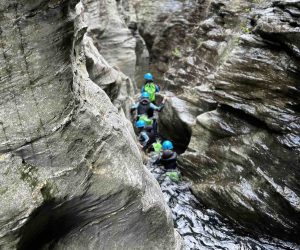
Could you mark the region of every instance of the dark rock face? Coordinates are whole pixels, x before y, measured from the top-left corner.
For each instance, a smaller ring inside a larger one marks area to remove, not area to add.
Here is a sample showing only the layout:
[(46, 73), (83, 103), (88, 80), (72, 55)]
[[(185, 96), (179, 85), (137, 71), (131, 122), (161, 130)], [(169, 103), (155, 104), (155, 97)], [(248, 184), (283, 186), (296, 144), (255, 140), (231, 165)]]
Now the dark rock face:
[(173, 57), (179, 57), (181, 53), (178, 49), (178, 45), (183, 43), (187, 34), (186, 31), (193, 28), (196, 24), (194, 21), (198, 19), (206, 7), (205, 1), (200, 1), (190, 0), (186, 1), (174, 0), (165, 0), (161, 1), (155, 0), (151, 1), (129, 0), (122, 1), (129, 25), (130, 27), (135, 27), (143, 38), (150, 54), (150, 59), (153, 64), (152, 70), (157, 71), (161, 73), (167, 71), (168, 64)]
[[(300, 30), (299, 15), (300, 7), (298, 1), (220, 1), (201, 3), (209, 7), (198, 17), (196, 27), (187, 30), (183, 46), (178, 47), (182, 54), (172, 61), (166, 74), (166, 81), (171, 89), (176, 91), (177, 97), (170, 96), (161, 119), (160, 127), (162, 132), (179, 144), (188, 144), (188, 148), (180, 160), (183, 172), (192, 182), (192, 188), (197, 197), (206, 204), (245, 228), (256, 233), (272, 234), (278, 237), (299, 241), (298, 236), (300, 229), (300, 191), (299, 180), (300, 176), (299, 161), (300, 144), (299, 83), (300, 76), (299, 53)], [(186, 137), (190, 135), (190, 142)]]
[(268, 237), (267, 239), (262, 237), (256, 238), (258, 237), (251, 238), (251, 236), (247, 234), (240, 234), (241, 232), (231, 225), (215, 211), (209, 208), (205, 208), (190, 191), (189, 184), (182, 180), (178, 183), (171, 181), (163, 168), (153, 163), (157, 159), (157, 155), (154, 153), (150, 155), (150, 160), (147, 166), (148, 168), (158, 181), (160, 185), (169, 206), (172, 212), (174, 222), (174, 226), (183, 238), (186, 248), (187, 249), (203, 249), (207, 250), (214, 249), (247, 249), (276, 250), (299, 250), (299, 245), (289, 242), (285, 242), (281, 240)]
[[(131, 128), (123, 116), (121, 107), (119, 112), (105, 93), (93, 80), (101, 86), (102, 81), (107, 84), (107, 69), (111, 72), (113, 77), (120, 76), (119, 84), (126, 80), (123, 74), (114, 69), (101, 57), (88, 32), (87, 13), (86, 4), (93, 1), (0, 1), (1, 42), (0, 79), (1, 96), (0, 129), (0, 244), (0, 249), (38, 249), (42, 247), (56, 249), (179, 249), (179, 239), (175, 236), (171, 216), (158, 185), (147, 170), (143, 166), (139, 151), (131, 134)], [(118, 91), (125, 90), (120, 87)]]

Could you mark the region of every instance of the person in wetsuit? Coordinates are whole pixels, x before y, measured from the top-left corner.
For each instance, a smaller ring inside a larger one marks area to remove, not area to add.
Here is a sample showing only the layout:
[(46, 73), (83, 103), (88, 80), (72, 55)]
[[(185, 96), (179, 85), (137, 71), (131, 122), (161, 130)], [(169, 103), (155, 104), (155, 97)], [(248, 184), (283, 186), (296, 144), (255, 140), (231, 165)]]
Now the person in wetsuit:
[(155, 111), (154, 110), (160, 111), (163, 107), (164, 106), (157, 106), (150, 102), (149, 95), (147, 92), (143, 92), (141, 95), (139, 102), (134, 104), (131, 108), (131, 112), (134, 112), (132, 111), (137, 110), (137, 120), (139, 120), (139, 117), (142, 115), (147, 115), (150, 120), (153, 116), (153, 112), (152, 111), (152, 116), (149, 116), (149, 110)]
[(163, 165), (166, 170), (176, 170), (177, 168), (177, 154), (174, 150), (173, 152), (173, 145), (171, 141), (167, 140), (163, 142), (162, 147), (162, 152), (160, 157), (157, 161), (157, 163)]
[[(149, 98), (149, 94), (147, 92), (143, 92), (138, 103), (135, 103), (131, 108), (131, 112), (137, 110), (137, 114), (136, 121), (143, 119), (147, 124), (148, 125), (152, 125), (154, 130), (155, 135), (157, 138), (158, 134), (157, 127), (157, 123), (156, 119), (153, 118), (153, 112), (154, 110), (159, 111), (163, 110), (164, 104), (160, 105), (159, 107), (150, 102)], [(149, 116), (149, 111), (151, 110), (152, 112), (152, 116)]]
[(155, 142), (155, 134), (153, 129), (152, 126), (146, 126), (145, 122), (141, 120), (140, 120), (135, 123), (135, 124), (138, 130), (139, 136), (138, 134), (138, 139), (140, 143), (143, 147), (143, 150), (146, 151), (151, 144)]
[(172, 182), (179, 182), (181, 179), (181, 175), (178, 169), (177, 168), (177, 154), (174, 150), (173, 152), (173, 145), (171, 141), (167, 140), (163, 142), (162, 147), (163, 150), (159, 158), (155, 163), (157, 163), (163, 165), (163, 166), (166, 171), (166, 176), (168, 176)]
[[(141, 93), (146, 92), (149, 94), (149, 98), (150, 102), (156, 105), (156, 93), (158, 93), (160, 91), (160, 87), (156, 84), (154, 82), (153, 75), (150, 73), (146, 73), (144, 76), (145, 82), (141, 90)], [(148, 117), (152, 117), (153, 115), (154, 110), (152, 109), (150, 109), (147, 111)]]

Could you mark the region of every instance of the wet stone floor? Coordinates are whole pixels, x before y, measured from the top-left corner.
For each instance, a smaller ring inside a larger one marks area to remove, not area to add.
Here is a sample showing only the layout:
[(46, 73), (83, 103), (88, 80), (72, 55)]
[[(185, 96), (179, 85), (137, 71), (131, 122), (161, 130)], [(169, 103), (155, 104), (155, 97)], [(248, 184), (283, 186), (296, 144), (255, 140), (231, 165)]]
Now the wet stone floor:
[(187, 182), (183, 181), (176, 183), (170, 180), (166, 175), (164, 170), (159, 166), (152, 164), (155, 160), (155, 155), (153, 154), (150, 158), (147, 166), (150, 171), (155, 177), (159, 183), (163, 192), (165, 198), (172, 211), (175, 229), (178, 231), (183, 238), (185, 243), (186, 249), (199, 249), (204, 250), (209, 249), (214, 250), (218, 249), (239, 250), (248, 250), (253, 249), (257, 250), (300, 249), (300, 246), (295, 244), (274, 239), (254, 239), (249, 236), (244, 236), (237, 234), (233, 228), (218, 214), (214, 211), (210, 209), (206, 209), (201, 206), (189, 189), (189, 185)]

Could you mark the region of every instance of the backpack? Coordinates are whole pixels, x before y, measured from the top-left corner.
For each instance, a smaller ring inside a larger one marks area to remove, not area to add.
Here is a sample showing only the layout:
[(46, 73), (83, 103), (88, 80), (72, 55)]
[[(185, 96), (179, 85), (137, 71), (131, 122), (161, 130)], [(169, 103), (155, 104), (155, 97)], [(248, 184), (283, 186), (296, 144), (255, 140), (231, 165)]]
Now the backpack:
[(137, 110), (138, 115), (140, 115), (147, 114), (147, 113), (150, 108), (150, 101), (147, 99), (142, 99), (139, 104)]
[(168, 171), (166, 172), (166, 176), (167, 176), (169, 177), (171, 181), (179, 183), (178, 182), (181, 180), (181, 176), (179, 172), (175, 170), (176, 171)]
[(139, 117), (139, 121), (140, 120), (144, 121), (147, 126), (149, 126), (150, 124), (150, 127), (153, 123), (153, 120), (148, 118), (148, 116), (146, 115), (142, 115)]
[(154, 151), (158, 153), (162, 150), (162, 146), (160, 142), (158, 141), (157, 141), (151, 145), (153, 145), (153, 147)]
[(150, 98), (149, 98), (151, 102), (155, 101), (156, 86), (155, 85), (153, 82), (149, 82), (151, 83), (146, 83), (144, 87), (145, 92), (147, 92), (150, 96)]

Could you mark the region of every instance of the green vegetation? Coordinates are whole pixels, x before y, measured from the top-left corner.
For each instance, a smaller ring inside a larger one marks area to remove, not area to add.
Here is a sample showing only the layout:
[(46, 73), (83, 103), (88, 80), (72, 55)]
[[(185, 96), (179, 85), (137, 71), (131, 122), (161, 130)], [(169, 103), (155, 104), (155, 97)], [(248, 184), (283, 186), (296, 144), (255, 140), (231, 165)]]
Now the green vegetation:
[(262, 3), (264, 1), (262, 0), (252, 0), (253, 3), (258, 4)]
[(251, 9), (252, 8), (244, 8), (243, 11), (245, 13), (250, 13)]
[(179, 48), (177, 47), (172, 51), (172, 55), (178, 58), (181, 58), (182, 56), (182, 54)]
[(199, 39), (197, 42), (197, 49), (201, 48), (202, 45), (204, 41), (202, 40), (204, 39)]
[(251, 29), (248, 27), (247, 22), (242, 23), (240, 24), (240, 28), (243, 33), (251, 33)]
[(4, 187), (0, 187), (0, 195), (1, 195), (7, 192), (8, 188), (6, 187), (2, 188)]
[(237, 45), (241, 44), (241, 40), (240, 37), (235, 37), (232, 42), (233, 42), (234, 47), (235, 46), (239, 46)]
[[(42, 182), (38, 179), (38, 175), (36, 167), (27, 163), (25, 163), (20, 171), (21, 176), (21, 180), (27, 183), (31, 189), (33, 191), (38, 185), (40, 182), (40, 191), (42, 196), (45, 201), (50, 200), (52, 200), (54, 196), (53, 194), (56, 190), (57, 192), (57, 187), (47, 181)], [(0, 192), (1, 194), (1, 189)]]
[(42, 190), (40, 190), (43, 197), (44, 201), (49, 201), (53, 199), (54, 199), (54, 197), (53, 193), (54, 189), (51, 184), (47, 182), (41, 189)]
[(21, 172), (21, 180), (24, 180), (22, 181), (27, 182), (31, 189), (34, 189), (38, 183), (37, 173), (37, 169), (33, 166), (27, 163), (26, 162), (23, 168), (22, 168), (20, 172)]

